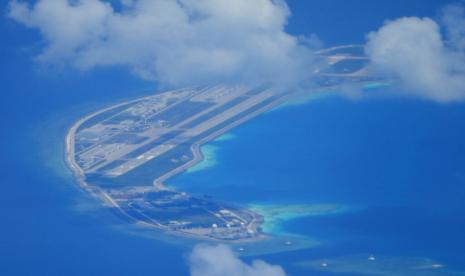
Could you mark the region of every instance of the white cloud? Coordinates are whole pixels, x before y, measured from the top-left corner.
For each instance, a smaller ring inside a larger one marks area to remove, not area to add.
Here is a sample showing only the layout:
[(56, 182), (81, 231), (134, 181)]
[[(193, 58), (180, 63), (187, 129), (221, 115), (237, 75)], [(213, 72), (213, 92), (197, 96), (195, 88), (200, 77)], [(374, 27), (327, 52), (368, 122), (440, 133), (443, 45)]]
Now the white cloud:
[(212, 246), (198, 245), (193, 250), (189, 257), (189, 261), (191, 276), (284, 276), (286, 275), (284, 271), (280, 266), (272, 265), (260, 260), (255, 260), (249, 265), (241, 260), (232, 252), (230, 248), (224, 245)]
[(457, 8), (445, 10), (442, 16), (447, 19), (446, 29), (450, 31), (450, 40), (446, 43), (441, 34), (440, 26), (436, 22), (429, 18), (406, 17), (392, 21), (386, 22), (384, 26), (377, 31), (369, 34), (365, 50), (371, 60), (372, 68), (382, 75), (397, 78), (404, 87), (403, 91), (409, 95), (418, 96), (440, 102), (447, 102), (465, 99), (465, 57), (462, 44), (464, 40), (463, 25), (464, 20), (463, 14), (457, 13)]
[(306, 78), (311, 70), (312, 61), (310, 48), (300, 39), (284, 32), (290, 12), (284, 0), (177, 0), (122, 0), (121, 10), (117, 11), (105, 0), (38, 0), (33, 6), (15, 0), (10, 3), (9, 17), (31, 28), (39, 29), (45, 41), (45, 47), (37, 60), (53, 64), (68, 64), (84, 70), (100, 66), (120, 65), (128, 67), (140, 76), (170, 85), (182, 85), (209, 82), (259, 82), (270, 81), (280, 83), (294, 83)]

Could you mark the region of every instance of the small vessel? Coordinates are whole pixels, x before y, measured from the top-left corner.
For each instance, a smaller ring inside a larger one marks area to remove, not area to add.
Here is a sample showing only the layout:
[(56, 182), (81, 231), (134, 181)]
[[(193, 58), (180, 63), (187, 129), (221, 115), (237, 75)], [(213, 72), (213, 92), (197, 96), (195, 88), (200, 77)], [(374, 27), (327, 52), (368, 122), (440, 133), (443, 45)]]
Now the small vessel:
[(285, 245), (289, 246), (293, 244), (292, 243), (291, 241), (287, 241), (286, 240)]
[(329, 265), (325, 262), (322, 262), (321, 265), (321, 267), (326, 267)]
[(373, 261), (377, 259), (372, 255), (371, 254), (368, 258), (368, 260)]

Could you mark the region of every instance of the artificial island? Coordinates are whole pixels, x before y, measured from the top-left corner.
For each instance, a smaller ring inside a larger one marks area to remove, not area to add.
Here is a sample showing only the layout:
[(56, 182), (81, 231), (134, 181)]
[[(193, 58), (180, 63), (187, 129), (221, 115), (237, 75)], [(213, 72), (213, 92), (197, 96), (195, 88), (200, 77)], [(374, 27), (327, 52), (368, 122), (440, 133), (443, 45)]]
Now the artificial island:
[[(265, 84), (254, 87), (235, 85), (211, 85), (181, 89), (156, 94), (122, 103), (100, 110), (81, 119), (70, 128), (66, 137), (66, 160), (81, 187), (104, 203), (108, 207), (112, 208), (126, 220), (139, 225), (193, 238), (223, 241), (251, 241), (263, 238), (267, 235), (262, 232), (260, 227), (264, 219), (262, 215), (243, 207), (217, 201), (201, 196), (192, 195), (172, 189), (164, 185), (165, 181), (171, 177), (184, 171), (203, 160), (200, 146), (212, 140), (244, 122), (287, 101), (295, 95), (288, 91), (277, 91), (270, 85)], [(313, 87), (309, 88), (310, 93), (336, 87), (348, 83), (367, 83), (376, 81), (367, 75), (367, 60), (363, 55), (363, 47), (351, 45), (331, 48), (317, 52), (316, 56), (321, 60), (321, 67), (308, 75), (313, 75), (312, 80)]]

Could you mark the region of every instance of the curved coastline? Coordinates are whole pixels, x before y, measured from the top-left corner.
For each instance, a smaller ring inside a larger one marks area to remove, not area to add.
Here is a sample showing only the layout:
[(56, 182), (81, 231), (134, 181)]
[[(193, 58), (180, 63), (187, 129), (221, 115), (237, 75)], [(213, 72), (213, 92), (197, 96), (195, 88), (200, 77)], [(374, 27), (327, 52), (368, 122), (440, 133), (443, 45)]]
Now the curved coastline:
[(227, 132), (233, 128), (273, 108), (286, 101), (289, 96), (286, 96), (275, 101), (238, 120), (231, 124), (215, 132), (201, 140), (193, 144), (190, 149), (193, 154), (193, 159), (184, 165), (173, 170), (161, 176), (154, 180), (153, 184), (157, 187), (166, 188), (166, 186), (162, 183), (171, 178), (180, 173), (181, 173), (203, 161), (204, 157), (200, 148), (203, 145), (219, 137)]
[[(147, 96), (118, 103), (96, 111), (79, 119), (68, 130), (65, 139), (65, 161), (67, 165), (72, 171), (78, 185), (94, 197), (102, 201), (106, 207), (114, 208), (131, 221), (141, 226), (167, 231), (171, 234), (178, 235), (184, 237), (204, 240), (209, 241), (218, 241), (216, 239), (180, 231), (171, 231), (166, 227), (162, 225), (154, 225), (136, 219), (124, 211), (118, 203), (107, 193), (102, 189), (98, 187), (89, 185), (86, 181), (85, 171), (76, 163), (74, 156), (75, 151), (74, 144), (75, 135), (81, 125), (88, 121), (105, 112), (119, 107), (140, 101), (152, 96)], [(155, 179), (152, 184), (156, 189), (161, 191), (166, 190), (171, 190), (171, 188), (166, 186), (163, 182), (178, 174), (183, 172), (201, 162), (205, 158), (199, 148), (204, 144), (213, 140), (240, 124), (274, 107), (278, 104), (284, 102), (283, 97), (271, 103), (213, 133), (207, 136), (201, 140), (193, 144), (189, 149), (193, 154), (193, 159), (182, 166), (175, 169)], [(261, 224), (262, 219), (256, 215), (256, 213), (247, 209), (243, 209), (253, 217), (251, 224), (257, 227)], [(246, 240), (248, 242), (262, 240), (267, 237), (263, 233)], [(241, 243), (245, 240), (239, 240)]]
[[(143, 100), (152, 96), (146, 96), (115, 104), (92, 113), (81, 118), (69, 128), (65, 140), (66, 149), (65, 153), (66, 155), (65, 159), (66, 163), (73, 173), (79, 186), (88, 192), (94, 197), (99, 199), (108, 207), (114, 208), (131, 221), (139, 225), (151, 228), (155, 227), (157, 229), (169, 231), (168, 233), (196, 239), (217, 241), (216, 239), (197, 235), (180, 231), (171, 231), (166, 227), (162, 225), (154, 225), (138, 220), (127, 214), (115, 200), (101, 188), (88, 184), (83, 170), (76, 162), (74, 155), (74, 138), (77, 131), (82, 124), (105, 112), (116, 108)], [(193, 167), (203, 161), (204, 157), (201, 150), (201, 146), (223, 135), (233, 128), (265, 112), (281, 106), (300, 95), (289, 93), (241, 118), (196, 142), (189, 147), (194, 157), (190, 161), (154, 179), (152, 183), (153, 187), (160, 191), (169, 191), (173, 190), (164, 183), (169, 179)], [(252, 223), (259, 228), (263, 222), (256, 214), (254, 210), (249, 210), (248, 207), (245, 211), (254, 218)], [(333, 86), (316, 89), (311, 94), (331, 92), (339, 86)], [(265, 239), (269, 233), (262, 233), (247, 241), (255, 241)], [(378, 84), (381, 82), (366, 82), (366, 84)], [(264, 214), (257, 214), (261, 216)]]
[[(347, 73), (315, 71), (321, 84), (308, 88), (309, 92), (301, 90), (297, 92), (276, 92), (267, 85), (262, 85), (250, 90), (244, 90), (234, 97), (216, 101), (212, 109), (207, 96), (222, 97), (231, 93), (225, 86), (207, 86), (203, 88), (193, 88), (181, 89), (158, 94), (176, 98), (174, 108), (164, 103), (158, 103), (158, 96), (151, 95), (129, 100), (109, 106), (81, 118), (70, 127), (65, 137), (65, 162), (72, 171), (79, 186), (103, 202), (107, 206), (117, 210), (131, 221), (139, 225), (165, 230), (170, 233), (200, 239), (230, 241), (253, 241), (267, 237), (261, 229), (264, 217), (253, 210), (228, 206), (234, 209), (232, 214), (241, 221), (240, 231), (246, 231), (244, 236), (239, 235), (231, 240), (219, 233), (205, 234), (207, 229), (215, 230), (216, 224), (211, 222), (210, 226), (197, 226), (196, 230), (172, 225), (151, 215), (147, 216), (138, 206), (138, 199), (150, 205), (151, 199), (145, 199), (144, 193), (170, 194), (185, 197), (190, 196), (165, 185), (166, 181), (174, 176), (186, 171), (205, 160), (200, 147), (224, 134), (233, 128), (263, 113), (289, 103), (297, 98), (306, 98), (310, 95), (333, 92), (344, 84), (344, 79), (348, 79), (368, 89), (370, 84), (375, 88), (381, 81), (371, 78), (364, 78), (364, 69)], [(109, 127), (105, 128), (105, 116), (96, 117), (110, 111), (110, 118), (122, 113), (121, 107), (128, 105), (131, 110), (133, 105), (143, 109), (155, 103), (155, 111), (142, 119), (143, 126), (154, 127), (156, 138), (148, 134), (149, 142), (134, 142), (136, 147), (124, 149), (123, 155), (109, 156), (115, 151), (110, 148), (124, 143), (130, 145), (130, 139), (121, 137), (119, 141), (107, 142), (113, 136), (105, 130), (116, 130), (118, 134), (125, 122), (132, 125), (130, 117), (121, 116), (109, 123)], [(359, 46), (351, 45), (331, 48), (320, 53), (322, 58), (335, 61), (365, 59), (359, 56), (336, 54), (332, 56), (326, 54), (331, 52), (354, 48)], [(230, 227), (222, 213), (227, 205), (209, 201), (217, 207), (203, 207), (208, 214), (221, 220), (222, 227)], [(155, 162), (134, 173), (125, 175), (131, 170), (146, 163), (153, 158)], [(143, 176), (145, 182), (143, 186), (133, 184), (133, 176)], [(180, 225), (185, 214), (176, 215), (167, 216)], [(95, 128), (85, 126), (86, 135), (98, 135), (85, 137), (79, 130), (87, 121), (89, 126), (99, 125)], [(189, 115), (199, 109), (204, 111), (201, 116)], [(115, 190), (117, 184), (121, 184), (129, 190)], [(158, 125), (154, 126), (152, 122), (147, 125), (147, 118), (153, 118)], [(195, 203), (191, 202), (185, 210), (195, 209)], [(171, 110), (164, 113), (169, 119), (157, 115), (165, 110)], [(152, 172), (151, 168), (155, 163), (157, 172)], [(123, 174), (123, 179), (110, 180)], [(162, 208), (162, 214), (166, 211), (163, 206), (149, 208)], [(160, 111), (156, 104), (164, 105)], [(74, 149), (78, 142), (79, 153)], [(187, 133), (184, 138), (178, 133)], [(164, 154), (171, 149), (175, 149), (169, 154)], [(102, 172), (103, 182), (98, 177)], [(329, 68), (336, 63), (330, 61)], [(230, 92), (221, 92), (223, 88)], [(190, 101), (191, 97), (198, 100)], [(77, 134), (80, 140), (75, 140)], [(169, 124), (172, 119), (173, 127)]]

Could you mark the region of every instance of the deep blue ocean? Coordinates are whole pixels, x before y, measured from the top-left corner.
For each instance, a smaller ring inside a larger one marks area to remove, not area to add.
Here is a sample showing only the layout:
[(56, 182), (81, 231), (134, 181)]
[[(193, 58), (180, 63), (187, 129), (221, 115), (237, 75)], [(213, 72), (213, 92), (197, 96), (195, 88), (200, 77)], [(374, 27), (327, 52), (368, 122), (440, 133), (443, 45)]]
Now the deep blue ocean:
[[(465, 104), (438, 104), (421, 100), (390, 98), (379, 95), (381, 91), (370, 91), (367, 97), (357, 100), (330, 96), (272, 111), (232, 130), (233, 139), (211, 143), (215, 148), (215, 166), (179, 176), (168, 183), (186, 191), (240, 204), (309, 205), (330, 205), (339, 208), (337, 212), (305, 216), (281, 221), (280, 231), (297, 234), (317, 240), (321, 245), (307, 249), (252, 257), (280, 265), (292, 275), (327, 275), (319, 265), (323, 262), (338, 264), (342, 271), (352, 271), (354, 276), (375, 271), (378, 267), (366, 263), (367, 256), (373, 254), (385, 268), (385, 275), (437, 275), (443, 270), (429, 270), (430, 264), (440, 264), (453, 271), (465, 271), (465, 208)], [(89, 72), (81, 72), (60, 68), (42, 68), (31, 59), (40, 48), (38, 35), (2, 17), (0, 31), (8, 38), (0, 44), (1, 64), (0, 121), (1, 125), (0, 162), (0, 275), (188, 275), (187, 257), (190, 247), (132, 234), (111, 212), (103, 209), (77, 187), (63, 161), (63, 140), (68, 127), (83, 115), (115, 102), (144, 95), (160, 87), (131, 77), (124, 68), (100, 69)], [(327, 46), (350, 43), (362, 43), (366, 33), (379, 27), (385, 19), (406, 15), (435, 16), (437, 10), (445, 1), (348, 1), (288, 1), (294, 15), (289, 23), (289, 31), (296, 34), (317, 33)], [(405, 267), (413, 270), (405, 274)]]
[(285, 259), (292, 263), (302, 261), (307, 257), (333, 258), (348, 255), (369, 254), (396, 257), (404, 256), (413, 257), (427, 257), (449, 266), (463, 267), (465, 256), (463, 249), (465, 245), (465, 210), (462, 205), (465, 195), (465, 121), (458, 119), (465, 116), (464, 104), (443, 105), (415, 100), (378, 98), (373, 95), (380, 91), (369, 91), (373, 96), (361, 100), (352, 101), (336, 96), (330, 96), (314, 100), (306, 104), (287, 107), (270, 112), (245, 124), (230, 132), (233, 137), (227, 140), (214, 142), (216, 165), (208, 168), (176, 177), (170, 182), (178, 188), (192, 193), (205, 194), (224, 201), (239, 201), (245, 204), (256, 203), (289, 205), (298, 204), (327, 204), (347, 207), (344, 211), (333, 214), (310, 216), (282, 222), (286, 231), (312, 237), (322, 242), (322, 246), (295, 253), (282, 253), (273, 258), (277, 260)]

